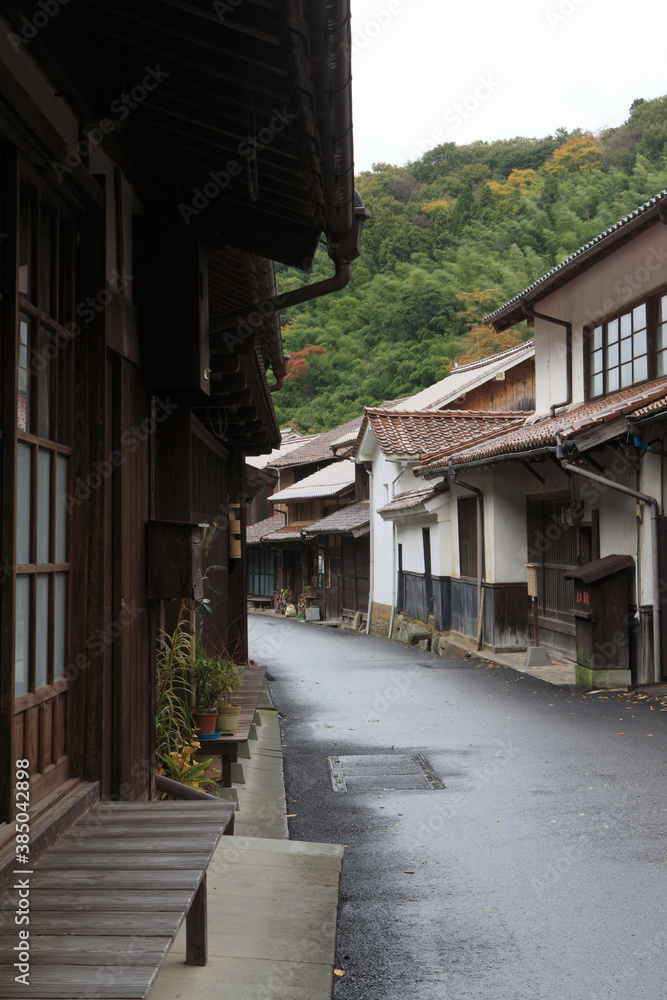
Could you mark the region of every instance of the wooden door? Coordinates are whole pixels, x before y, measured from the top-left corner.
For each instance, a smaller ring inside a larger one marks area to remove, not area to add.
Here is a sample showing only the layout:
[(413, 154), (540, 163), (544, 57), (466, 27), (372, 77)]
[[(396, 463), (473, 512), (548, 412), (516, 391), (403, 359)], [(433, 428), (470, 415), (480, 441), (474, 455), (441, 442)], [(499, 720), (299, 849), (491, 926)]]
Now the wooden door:
[(576, 655), (575, 627), (573, 612), (573, 581), (564, 579), (565, 572), (576, 567), (578, 546), (578, 529), (564, 524), (560, 515), (571, 503), (570, 497), (561, 499), (530, 501), (528, 505), (528, 561), (538, 563), (538, 621), (541, 645), (549, 646), (573, 659)]

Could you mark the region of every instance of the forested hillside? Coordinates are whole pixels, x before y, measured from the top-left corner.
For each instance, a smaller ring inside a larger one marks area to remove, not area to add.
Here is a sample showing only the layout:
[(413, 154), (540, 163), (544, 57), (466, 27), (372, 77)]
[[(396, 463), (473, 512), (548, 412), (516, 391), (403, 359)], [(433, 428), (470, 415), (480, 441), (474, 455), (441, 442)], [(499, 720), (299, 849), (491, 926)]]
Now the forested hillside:
[[(304, 431), (329, 429), (359, 414), (365, 406), (408, 395), (446, 376), (454, 360), (464, 364), (527, 338), (528, 331), (518, 329), (498, 335), (480, 323), (483, 318), (583, 244), (667, 186), (667, 96), (633, 103), (626, 123), (599, 135), (561, 130), (544, 138), (522, 138), (461, 146), (446, 142), (403, 168), (380, 163), (357, 178), (357, 186), (373, 216), (364, 228), (362, 257), (352, 266), (353, 278), (346, 290), (283, 313), (284, 350), (292, 356), (289, 378), (274, 400), (281, 425), (294, 422)], [(309, 275), (277, 265), (279, 291), (331, 275), (332, 265), (322, 247)]]

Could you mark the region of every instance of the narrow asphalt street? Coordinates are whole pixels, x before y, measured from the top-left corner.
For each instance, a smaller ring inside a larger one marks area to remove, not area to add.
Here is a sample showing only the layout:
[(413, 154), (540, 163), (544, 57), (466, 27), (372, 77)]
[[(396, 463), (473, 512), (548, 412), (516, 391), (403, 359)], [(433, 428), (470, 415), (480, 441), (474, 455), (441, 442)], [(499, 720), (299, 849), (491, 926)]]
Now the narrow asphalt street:
[(508, 669), (469, 660), (445, 660), (389, 640), (261, 615), (250, 617), (250, 656), (269, 667), (271, 696), (282, 718), (290, 839), (345, 844), (345, 859), (339, 911), (337, 966), (346, 973), (334, 985), (335, 1000), (478, 1000), (664, 1000), (667, 977), (666, 884), (667, 875), (666, 708), (655, 700), (627, 694), (585, 694), (581, 689), (559, 688)]

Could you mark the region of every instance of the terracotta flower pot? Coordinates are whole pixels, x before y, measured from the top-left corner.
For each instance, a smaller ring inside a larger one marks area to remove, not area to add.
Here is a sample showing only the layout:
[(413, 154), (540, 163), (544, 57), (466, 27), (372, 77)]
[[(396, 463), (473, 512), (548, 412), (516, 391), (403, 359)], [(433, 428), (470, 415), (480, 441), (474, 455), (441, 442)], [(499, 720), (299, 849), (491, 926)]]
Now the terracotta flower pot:
[(195, 712), (194, 715), (196, 727), (198, 731), (201, 735), (212, 735), (216, 730), (217, 710), (213, 710), (206, 712)]
[(217, 720), (216, 724), (217, 728), (220, 732), (229, 733), (235, 732), (238, 725), (238, 721), (240, 712), (240, 705), (221, 706), (218, 710)]

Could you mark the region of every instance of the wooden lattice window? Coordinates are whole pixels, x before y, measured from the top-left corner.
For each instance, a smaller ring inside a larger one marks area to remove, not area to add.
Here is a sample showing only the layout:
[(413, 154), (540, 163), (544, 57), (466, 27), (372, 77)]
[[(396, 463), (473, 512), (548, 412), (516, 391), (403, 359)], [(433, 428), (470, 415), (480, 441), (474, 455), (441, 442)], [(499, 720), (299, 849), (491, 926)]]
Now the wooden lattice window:
[(16, 433), (16, 578), (14, 632), (15, 697), (19, 698), (52, 687), (66, 677), (69, 559), (68, 517), (73, 501), (69, 491), (72, 411), (72, 326), (64, 326), (73, 314), (73, 275), (74, 235), (71, 227), (55, 208), (43, 202), (38, 190), (22, 184), (20, 193), (18, 285), (19, 292)]

